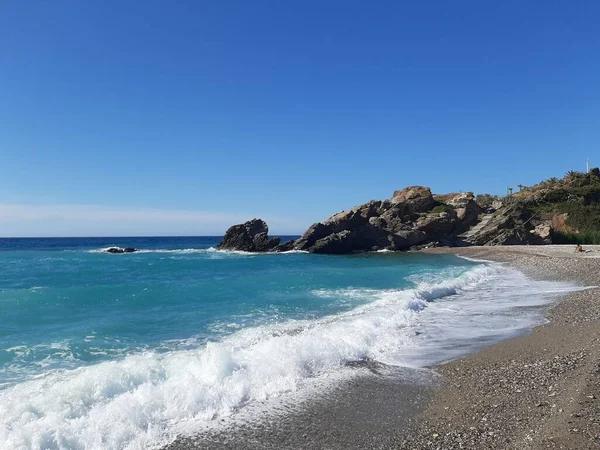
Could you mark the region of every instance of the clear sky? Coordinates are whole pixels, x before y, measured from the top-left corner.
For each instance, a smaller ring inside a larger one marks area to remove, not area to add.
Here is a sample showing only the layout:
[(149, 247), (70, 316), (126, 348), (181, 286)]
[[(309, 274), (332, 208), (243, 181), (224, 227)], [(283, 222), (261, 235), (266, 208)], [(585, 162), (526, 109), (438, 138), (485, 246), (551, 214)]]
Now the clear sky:
[(508, 185), (529, 184), (576, 169), (585, 170), (585, 158), (600, 166), (600, 2), (594, 1), (280, 1), (30, 1), (0, 0), (0, 236), (95, 235), (195, 235), (223, 233), (229, 225), (258, 215), (268, 220), (274, 233), (299, 233), (313, 222), (373, 198), (388, 198), (395, 189), (414, 184), (430, 186), (435, 192), (467, 190), (502, 194)]

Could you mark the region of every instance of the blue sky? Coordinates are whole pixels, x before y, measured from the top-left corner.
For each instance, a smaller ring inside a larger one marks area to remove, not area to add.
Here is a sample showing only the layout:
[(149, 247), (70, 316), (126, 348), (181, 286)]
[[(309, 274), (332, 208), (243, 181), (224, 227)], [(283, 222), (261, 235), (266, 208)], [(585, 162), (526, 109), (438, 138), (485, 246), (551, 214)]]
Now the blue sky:
[(462, 190), (503, 193), (508, 185), (529, 184), (576, 169), (584, 170), (586, 157), (600, 166), (600, 61), (599, 2), (590, 1), (436, 1), (414, 2), (390, 1), (147, 1), (57, 2), (0, 1), (0, 236), (95, 235), (179, 235), (220, 234), (234, 222), (260, 215), (269, 221), (273, 233), (296, 233), (333, 213), (374, 198), (388, 198), (395, 189), (414, 184), (430, 186), (436, 193)]

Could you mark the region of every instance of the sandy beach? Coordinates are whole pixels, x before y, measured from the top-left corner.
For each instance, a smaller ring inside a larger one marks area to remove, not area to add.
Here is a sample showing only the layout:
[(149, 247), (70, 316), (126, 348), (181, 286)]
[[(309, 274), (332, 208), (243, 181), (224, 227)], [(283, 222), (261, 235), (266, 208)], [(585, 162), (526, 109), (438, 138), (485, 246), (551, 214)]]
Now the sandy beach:
[(533, 329), (531, 333), (490, 346), (470, 356), (433, 367), (433, 372), (400, 375), (373, 367), (351, 383), (347, 383), (320, 399), (297, 407), (273, 420), (178, 440), (169, 446), (169, 450), (209, 448), (238, 449), (286, 448), (319, 449), (377, 448), (418, 449), (541, 449), (550, 448), (575, 449), (600, 448), (600, 290), (589, 286), (600, 285), (600, 246), (586, 246), (587, 253), (575, 254), (572, 246), (509, 246), (427, 249), (427, 253), (446, 253), (506, 263), (537, 279), (565, 280), (590, 288), (569, 294), (547, 312), (548, 323)]

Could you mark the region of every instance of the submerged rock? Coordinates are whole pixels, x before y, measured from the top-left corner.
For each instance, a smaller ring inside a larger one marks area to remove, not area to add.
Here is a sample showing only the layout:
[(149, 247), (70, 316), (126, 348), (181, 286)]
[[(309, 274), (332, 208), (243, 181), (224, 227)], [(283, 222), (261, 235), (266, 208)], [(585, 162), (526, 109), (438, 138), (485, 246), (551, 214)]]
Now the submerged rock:
[(265, 221), (258, 219), (253, 219), (242, 224), (236, 225), (229, 228), (221, 242), (218, 244), (217, 249), (222, 250), (229, 250), (253, 252), (263, 252), (270, 251), (279, 245), (280, 241), (279, 237), (271, 238), (268, 235), (268, 227)]

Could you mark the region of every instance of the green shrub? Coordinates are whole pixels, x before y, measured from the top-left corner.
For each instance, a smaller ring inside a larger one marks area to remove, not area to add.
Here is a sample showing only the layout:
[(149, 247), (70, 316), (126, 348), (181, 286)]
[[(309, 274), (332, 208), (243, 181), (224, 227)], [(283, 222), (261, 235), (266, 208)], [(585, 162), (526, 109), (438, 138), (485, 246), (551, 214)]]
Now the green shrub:
[(547, 203), (554, 203), (565, 202), (570, 199), (571, 191), (564, 189), (557, 189), (547, 193), (541, 200), (542, 202)]
[(500, 198), (496, 195), (484, 194), (478, 194), (475, 199), (476, 203), (481, 207), (484, 208), (491, 205), (494, 201), (499, 199)]
[(578, 244), (583, 245), (600, 245), (600, 230), (598, 231), (584, 231), (577, 233), (568, 233), (555, 231), (553, 234), (553, 243), (560, 244), (570, 244), (574, 245)]

